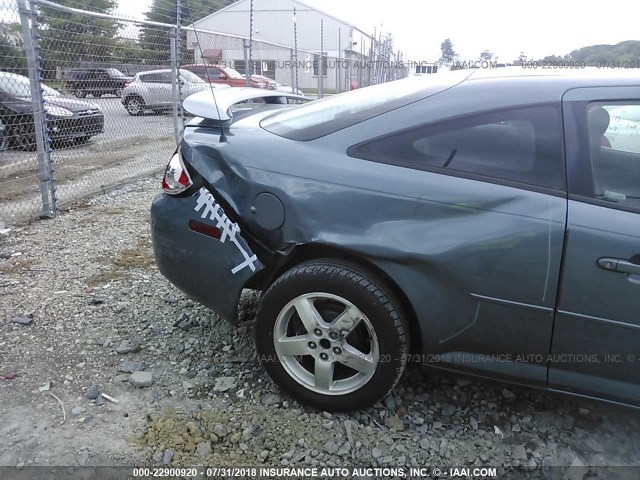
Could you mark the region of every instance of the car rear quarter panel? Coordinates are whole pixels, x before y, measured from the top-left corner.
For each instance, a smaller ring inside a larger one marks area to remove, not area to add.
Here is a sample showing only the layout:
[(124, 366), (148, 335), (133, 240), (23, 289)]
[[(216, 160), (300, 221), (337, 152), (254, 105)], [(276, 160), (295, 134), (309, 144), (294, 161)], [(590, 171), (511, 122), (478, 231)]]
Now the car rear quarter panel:
[[(344, 249), (378, 266), (405, 294), (420, 323), (423, 349), (428, 353), (548, 354), (566, 216), (565, 197), (372, 162), (346, 156), (346, 149), (358, 141), (389, 131), (389, 124), (401, 128), (415, 123), (418, 113), (411, 110), (367, 122), (313, 142), (297, 142), (274, 136), (260, 129), (252, 117), (233, 125), (225, 143), (212, 142), (214, 130), (199, 128), (189, 129), (183, 151), (188, 161), (235, 210), (248, 230), (273, 251), (288, 252), (294, 245), (317, 244)], [(469, 370), (491, 370), (492, 375), (511, 377), (523, 376), (541, 384), (546, 381), (546, 364), (533, 361), (519, 365), (518, 372), (508, 363), (456, 365)], [(263, 191), (275, 195), (284, 205), (285, 218), (281, 228), (267, 230), (259, 225), (260, 212), (255, 210), (254, 199)], [(442, 118), (445, 102), (433, 102), (422, 118)], [(451, 116), (482, 108), (475, 99), (470, 106), (447, 110)]]

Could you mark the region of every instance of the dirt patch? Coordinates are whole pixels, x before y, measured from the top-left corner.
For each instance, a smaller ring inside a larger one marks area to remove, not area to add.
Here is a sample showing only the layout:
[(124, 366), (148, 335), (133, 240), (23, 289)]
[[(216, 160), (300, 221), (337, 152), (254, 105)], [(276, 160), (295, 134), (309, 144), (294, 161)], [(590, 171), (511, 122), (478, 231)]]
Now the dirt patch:
[[(114, 257), (106, 256), (101, 256), (97, 258), (97, 262), (112, 266), (108, 271), (101, 272), (90, 277), (87, 281), (88, 285), (93, 286), (106, 284), (127, 279), (129, 269), (140, 269), (151, 268), (155, 266), (150, 237), (147, 235), (138, 241), (135, 247), (124, 250)], [(90, 217), (94, 222), (97, 217)]]

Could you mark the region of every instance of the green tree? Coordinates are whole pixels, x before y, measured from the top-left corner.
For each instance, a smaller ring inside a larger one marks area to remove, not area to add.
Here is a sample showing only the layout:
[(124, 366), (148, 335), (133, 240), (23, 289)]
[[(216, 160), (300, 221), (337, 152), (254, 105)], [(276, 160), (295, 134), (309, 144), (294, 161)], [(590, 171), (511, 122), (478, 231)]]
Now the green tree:
[(564, 61), (583, 62), (589, 66), (599, 66), (610, 65), (615, 66), (620, 62), (628, 62), (630, 66), (640, 64), (640, 41), (629, 40), (613, 45), (595, 45), (583, 47), (563, 56), (555, 55), (550, 55), (545, 57), (540, 61)]
[(480, 60), (485, 61), (489, 61), (493, 59), (494, 54), (490, 51), (485, 49), (480, 54)]
[(527, 61), (527, 55), (523, 52), (521, 52), (519, 56), (516, 60), (513, 61), (513, 65), (517, 65), (519, 66), (523, 64), (523, 63)]
[[(40, 33), (41, 55), (44, 61), (46, 75), (52, 77), (56, 67), (70, 67), (85, 63), (107, 62), (112, 53), (118, 28), (117, 22), (113, 20), (92, 18), (85, 15), (69, 13), (52, 8), (42, 6), (38, 20), (41, 25)], [(117, 6), (117, 0), (56, 0), (57, 4), (102, 13), (111, 13)]]
[[(158, 62), (165, 62), (170, 60), (170, 30), (159, 27), (143, 26), (140, 37), (140, 41), (148, 59)], [(181, 26), (185, 27), (231, 4), (235, 0), (181, 0), (181, 11), (180, 20)], [(147, 20), (175, 25), (177, 20), (177, 0), (153, 0), (150, 9), (145, 15)], [(186, 49), (186, 29), (181, 30), (181, 43), (182, 61), (189, 61), (185, 57), (193, 54)]]
[(615, 45), (596, 45), (584, 47), (574, 51), (569, 54), (571, 60), (578, 61), (583, 61), (588, 65), (597, 65), (606, 62), (610, 62), (631, 61), (640, 62), (640, 41), (628, 40), (619, 43)]
[(26, 60), (22, 49), (13, 45), (4, 37), (0, 35), (0, 70), (5, 71), (9, 71), (15, 73), (24, 74), (26, 70)]
[(456, 53), (454, 49), (453, 44), (450, 38), (446, 38), (441, 44), (441, 60), (443, 63), (450, 64), (455, 59)]
[(5, 30), (8, 36), (0, 34), (0, 71), (9, 71), (14, 73), (23, 74), (26, 72), (26, 60), (23, 48), (21, 46), (21, 42), (17, 41), (16, 36), (20, 37), (21, 26), (18, 22), (4, 25)]

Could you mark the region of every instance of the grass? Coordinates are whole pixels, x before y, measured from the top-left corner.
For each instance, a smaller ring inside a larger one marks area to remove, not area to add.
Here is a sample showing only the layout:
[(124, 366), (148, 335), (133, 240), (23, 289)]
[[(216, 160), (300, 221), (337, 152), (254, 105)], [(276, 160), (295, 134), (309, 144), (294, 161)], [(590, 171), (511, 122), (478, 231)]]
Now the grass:
[(35, 261), (32, 259), (17, 257), (19, 258), (14, 258), (0, 261), (0, 272), (7, 274), (20, 273), (26, 270), (29, 270)]
[(63, 82), (61, 81), (48, 81), (50, 82), (46, 82), (45, 85), (51, 88), (58, 90), (62, 90), (63, 86)]
[(99, 209), (98, 212), (100, 213), (112, 215), (117, 215), (126, 213), (126, 209), (119, 207), (104, 207), (106, 208)]
[(131, 269), (144, 269), (152, 267), (155, 263), (151, 245), (150, 237), (146, 236), (140, 239), (135, 247), (123, 251), (115, 257), (101, 256), (97, 258), (98, 262), (109, 265), (110, 269), (92, 276), (86, 282), (92, 286), (124, 280), (128, 279), (127, 271)]
[(113, 265), (120, 268), (147, 268), (155, 264), (151, 246), (151, 242), (149, 237), (142, 238), (135, 247), (124, 251), (117, 257), (112, 260)]

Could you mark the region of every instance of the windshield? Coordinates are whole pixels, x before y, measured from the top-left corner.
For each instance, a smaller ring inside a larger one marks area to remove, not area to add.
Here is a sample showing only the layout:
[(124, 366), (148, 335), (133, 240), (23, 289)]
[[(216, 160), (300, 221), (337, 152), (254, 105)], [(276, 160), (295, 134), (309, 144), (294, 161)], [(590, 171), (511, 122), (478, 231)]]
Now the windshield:
[(180, 71), (180, 75), (183, 80), (190, 83), (206, 83), (199, 76), (195, 74), (190, 71), (181, 69)]
[(232, 68), (228, 67), (221, 69), (231, 78), (241, 79), (246, 78), (236, 70)]
[(108, 68), (107, 71), (111, 76), (116, 77), (125, 77), (125, 76), (122, 72), (117, 69), (113, 68)]
[[(24, 98), (31, 98), (31, 89), (29, 79), (30, 78), (19, 75), (11, 74), (2, 74), (0, 77), (0, 90), (12, 96)], [(42, 85), (44, 96), (60, 96), (60, 93), (53, 89), (44, 85)]]
[(469, 76), (469, 71), (460, 71), (447, 74), (435, 75), (427, 77), (412, 77), (347, 92), (308, 103), (302, 106), (277, 113), (264, 119), (261, 123), (261, 127), (275, 134), (295, 140), (307, 141), (335, 132), (447, 89), (462, 81)]

